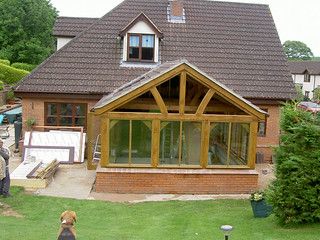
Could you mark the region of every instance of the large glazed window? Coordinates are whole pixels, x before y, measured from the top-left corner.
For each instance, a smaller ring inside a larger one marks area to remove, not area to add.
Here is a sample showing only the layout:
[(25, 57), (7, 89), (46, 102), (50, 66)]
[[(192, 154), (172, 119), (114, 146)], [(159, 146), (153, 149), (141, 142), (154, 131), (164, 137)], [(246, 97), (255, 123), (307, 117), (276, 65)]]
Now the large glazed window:
[(201, 127), (201, 123), (195, 122), (165, 121), (161, 123), (159, 157), (159, 165), (200, 165), (200, 159)]
[(246, 123), (211, 123), (210, 129), (209, 144), (208, 165), (222, 165), (226, 166), (233, 165), (248, 165), (249, 134), (250, 130), (250, 125)]
[(154, 61), (154, 56), (155, 40), (155, 36), (150, 34), (128, 34), (128, 60), (131, 61)]
[(87, 104), (77, 103), (45, 103), (45, 124), (49, 126), (81, 126), (86, 127), (86, 120)]
[(109, 140), (110, 144), (109, 161), (110, 164), (146, 164), (151, 165), (151, 133), (152, 125), (151, 121), (127, 120), (111, 120), (110, 123)]

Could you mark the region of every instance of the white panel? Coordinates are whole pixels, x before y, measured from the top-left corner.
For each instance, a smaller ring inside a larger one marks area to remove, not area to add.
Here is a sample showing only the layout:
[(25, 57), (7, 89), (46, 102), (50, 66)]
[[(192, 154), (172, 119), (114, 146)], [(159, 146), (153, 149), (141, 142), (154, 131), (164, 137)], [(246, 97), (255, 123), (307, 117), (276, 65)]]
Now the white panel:
[(13, 179), (27, 179), (27, 175), (41, 163), (40, 159), (35, 161), (26, 162), (28, 161), (26, 161), (22, 163), (10, 174), (10, 178)]
[(49, 164), (51, 162), (56, 159), (60, 162), (64, 162), (67, 163), (69, 162), (70, 150), (68, 149), (51, 149), (33, 148), (26, 148), (24, 153), (24, 157), (23, 161), (27, 161), (25, 160), (29, 158), (34, 158), (41, 161), (45, 164)]
[(58, 37), (57, 40), (57, 50), (59, 50), (61, 48), (73, 39), (74, 38), (64, 38)]
[[(85, 137), (85, 133), (83, 133), (82, 138), (82, 143), (80, 143), (81, 136), (81, 132), (63, 131), (58, 131), (54, 130), (49, 132), (32, 132), (32, 137), (31, 142), (29, 145), (30, 132), (25, 132), (24, 142), (24, 146), (43, 146), (52, 147), (56, 146), (63, 147), (75, 147), (74, 154), (74, 162), (84, 162)], [(51, 155), (47, 151), (43, 151), (38, 149), (29, 149), (28, 153), (32, 155), (36, 154), (43, 160), (53, 160)], [(57, 158), (58, 161), (65, 161), (66, 157), (66, 153), (70, 151), (67, 149), (62, 149), (58, 150), (53, 148), (53, 152), (50, 152), (55, 156), (59, 156), (60, 159)], [(81, 153), (80, 152), (80, 145), (82, 146)], [(58, 155), (59, 150), (61, 155)]]
[(132, 28), (128, 30), (128, 33), (133, 33), (150, 34), (155, 34), (155, 33), (151, 27), (149, 27), (149, 25), (142, 21), (140, 21), (136, 23)]

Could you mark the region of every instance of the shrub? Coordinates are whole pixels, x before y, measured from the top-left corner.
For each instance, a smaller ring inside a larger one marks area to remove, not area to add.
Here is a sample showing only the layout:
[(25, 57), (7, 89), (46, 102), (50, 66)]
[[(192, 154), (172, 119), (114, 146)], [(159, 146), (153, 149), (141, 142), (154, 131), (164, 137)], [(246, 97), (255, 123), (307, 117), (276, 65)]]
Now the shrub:
[(6, 65), (10, 65), (10, 61), (5, 59), (0, 59), (0, 63)]
[(276, 150), (276, 179), (271, 185), (269, 189), (268, 200), (273, 206), (274, 212), (281, 223), (289, 224), (287, 223), (309, 223), (320, 222), (320, 149), (319, 145), (320, 139), (320, 122), (318, 116), (312, 114), (297, 108), (295, 104), (287, 104), (282, 108), (280, 145)]
[(11, 90), (7, 92), (6, 98), (7, 100), (11, 100), (15, 99), (14, 91), (12, 90)]
[(0, 90), (1, 92), (4, 88), (4, 84), (3, 81), (0, 81)]
[(11, 67), (18, 68), (16, 69), (21, 69), (26, 71), (30, 71), (29, 72), (33, 70), (36, 66), (36, 65), (29, 64), (25, 63), (17, 63), (19, 62), (11, 64)]
[(9, 84), (11, 85), (16, 83), (28, 74), (29, 74), (29, 72), (24, 70), (14, 68), (10, 66), (5, 65), (0, 63), (0, 80), (4, 82), (5, 84)]

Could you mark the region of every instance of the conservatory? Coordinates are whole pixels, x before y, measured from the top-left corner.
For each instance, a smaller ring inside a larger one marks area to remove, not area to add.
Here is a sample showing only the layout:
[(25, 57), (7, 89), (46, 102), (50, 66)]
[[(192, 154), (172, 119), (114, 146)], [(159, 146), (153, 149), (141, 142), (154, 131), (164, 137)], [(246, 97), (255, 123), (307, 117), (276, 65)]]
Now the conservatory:
[[(199, 169), (214, 170), (221, 169), (246, 170), (255, 169), (256, 142), (258, 122), (265, 119), (266, 113), (229, 89), (222, 84), (208, 76), (187, 61), (167, 62), (128, 83), (100, 100), (89, 114), (87, 131), (89, 143), (88, 148), (88, 167), (92, 168), (96, 163), (100, 169), (108, 169), (107, 172), (117, 168), (127, 171), (133, 169), (148, 172), (148, 169), (166, 170), (175, 169), (195, 170)], [(98, 164), (95, 160), (95, 151), (99, 151)]]

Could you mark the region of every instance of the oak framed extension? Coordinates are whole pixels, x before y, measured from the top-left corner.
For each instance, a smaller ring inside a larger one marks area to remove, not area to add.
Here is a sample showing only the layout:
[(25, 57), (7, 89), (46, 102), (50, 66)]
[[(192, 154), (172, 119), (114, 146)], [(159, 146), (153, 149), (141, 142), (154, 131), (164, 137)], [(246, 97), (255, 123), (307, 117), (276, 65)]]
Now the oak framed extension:
[[(182, 61), (164, 64), (119, 89), (115, 92), (101, 99), (89, 114), (88, 119), (88, 137), (92, 142), (95, 137), (93, 126), (94, 119), (100, 119), (101, 151), (100, 167), (165, 168), (191, 168), (195, 169), (208, 168), (216, 168), (255, 169), (255, 160), (258, 122), (264, 119), (267, 113), (245, 100), (186, 61)], [(88, 167), (93, 169), (92, 156), (92, 146), (88, 146)]]

